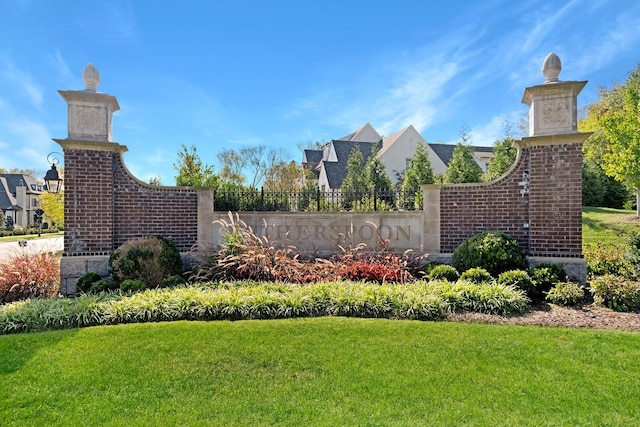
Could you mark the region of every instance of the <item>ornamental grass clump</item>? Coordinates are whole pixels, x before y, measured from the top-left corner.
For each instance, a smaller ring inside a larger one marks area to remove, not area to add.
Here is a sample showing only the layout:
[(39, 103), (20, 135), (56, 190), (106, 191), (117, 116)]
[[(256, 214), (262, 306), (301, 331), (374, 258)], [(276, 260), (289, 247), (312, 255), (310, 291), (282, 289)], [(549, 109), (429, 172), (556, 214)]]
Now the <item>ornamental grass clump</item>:
[(447, 313), (458, 311), (474, 311), (491, 314), (518, 314), (526, 309), (528, 301), (523, 292), (508, 286), (481, 284), (419, 281), (404, 284), (331, 281), (301, 285), (297, 284), (247, 281), (231, 283), (212, 283), (171, 288), (147, 289), (138, 293), (109, 292), (96, 295), (83, 294), (72, 299), (30, 300), (0, 306), (0, 334), (125, 323), (185, 320), (215, 320), (268, 319), (319, 316), (346, 316), (370, 318), (433, 320), (443, 319)]
[(60, 284), (60, 257), (52, 253), (46, 253), (31, 254), (25, 252), (14, 256), (0, 265), (0, 304), (30, 298), (49, 298), (58, 295)]

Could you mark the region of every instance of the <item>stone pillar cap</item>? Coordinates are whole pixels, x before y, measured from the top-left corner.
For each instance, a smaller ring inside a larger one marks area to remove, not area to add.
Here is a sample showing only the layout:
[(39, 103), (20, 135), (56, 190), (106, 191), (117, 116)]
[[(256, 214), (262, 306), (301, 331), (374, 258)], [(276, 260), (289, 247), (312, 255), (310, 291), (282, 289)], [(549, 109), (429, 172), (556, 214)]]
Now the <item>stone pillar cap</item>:
[(84, 67), (82, 75), (82, 78), (85, 85), (85, 91), (97, 92), (97, 88), (100, 83), (100, 75), (98, 70), (91, 62)]
[(560, 72), (562, 68), (560, 59), (555, 53), (551, 52), (546, 57), (543, 62), (542, 68), (542, 72), (545, 78), (545, 83), (555, 83), (560, 81), (558, 77)]

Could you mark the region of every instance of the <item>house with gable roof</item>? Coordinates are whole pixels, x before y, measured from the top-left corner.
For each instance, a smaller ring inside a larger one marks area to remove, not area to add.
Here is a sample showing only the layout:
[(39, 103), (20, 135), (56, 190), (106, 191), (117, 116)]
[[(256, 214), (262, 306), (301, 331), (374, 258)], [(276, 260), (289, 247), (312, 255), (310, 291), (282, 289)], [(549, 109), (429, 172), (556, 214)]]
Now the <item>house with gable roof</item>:
[(12, 218), (14, 225), (24, 227), (34, 222), (34, 215), (39, 206), (39, 196), (46, 190), (46, 186), (37, 182), (33, 177), (22, 174), (0, 174), (0, 208), (6, 216)]
[[(409, 166), (412, 158), (419, 143), (426, 144), (434, 174), (444, 174), (451, 159), (455, 148), (455, 144), (427, 143), (417, 130), (411, 125), (386, 137), (381, 136), (368, 122), (365, 125), (350, 134), (327, 143), (319, 150), (309, 149), (304, 150), (302, 163), (304, 168), (313, 171), (318, 180), (318, 186), (321, 191), (339, 190), (347, 174), (347, 162), (352, 150), (357, 149), (361, 151), (366, 162), (372, 152), (372, 148), (376, 146), (376, 155), (382, 159), (389, 177), (394, 184), (398, 184), (398, 174), (402, 174)], [(491, 147), (474, 147), (474, 159), (485, 172), (489, 161), (493, 156), (493, 151)]]

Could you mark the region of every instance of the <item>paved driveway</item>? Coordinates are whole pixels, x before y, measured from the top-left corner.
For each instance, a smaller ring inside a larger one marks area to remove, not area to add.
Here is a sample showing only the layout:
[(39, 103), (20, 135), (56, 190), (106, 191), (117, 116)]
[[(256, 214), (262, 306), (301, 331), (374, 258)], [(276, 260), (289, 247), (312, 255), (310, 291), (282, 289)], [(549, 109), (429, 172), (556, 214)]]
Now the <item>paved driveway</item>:
[(0, 242), (0, 263), (9, 259), (13, 256), (25, 253), (34, 253), (58, 251), (63, 249), (63, 237), (61, 236), (48, 238), (28, 240), (26, 247), (21, 247), (18, 241), (4, 242)]

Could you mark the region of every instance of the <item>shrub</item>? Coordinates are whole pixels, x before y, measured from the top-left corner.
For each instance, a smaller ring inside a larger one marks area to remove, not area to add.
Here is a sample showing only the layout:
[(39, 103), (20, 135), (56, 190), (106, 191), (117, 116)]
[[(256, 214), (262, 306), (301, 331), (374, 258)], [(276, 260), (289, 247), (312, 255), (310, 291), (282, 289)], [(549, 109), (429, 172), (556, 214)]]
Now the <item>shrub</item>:
[(605, 306), (617, 311), (632, 311), (637, 310), (640, 303), (640, 283), (629, 280), (619, 276), (607, 275), (594, 278), (590, 283), (590, 290), (593, 295), (594, 303), (598, 305)]
[(0, 265), (0, 303), (10, 302), (29, 298), (42, 297), (52, 297), (57, 295), (59, 291), (60, 279), (60, 263), (59, 257), (51, 253), (47, 253), (31, 254), (25, 253), (13, 257), (6, 262)]
[(461, 277), (457, 270), (453, 266), (444, 264), (439, 264), (430, 269), (427, 277), (431, 280), (438, 280), (442, 279), (446, 280), (450, 282), (455, 282)]
[(116, 290), (119, 288), (118, 284), (112, 280), (106, 278), (102, 278), (92, 284), (87, 293), (97, 294), (96, 293), (106, 292)]
[(93, 284), (103, 278), (97, 272), (90, 271), (78, 279), (77, 286), (78, 291), (87, 293), (90, 289)]
[(584, 299), (584, 289), (577, 284), (569, 282), (560, 282), (550, 289), (545, 298), (549, 302), (558, 305), (568, 306), (581, 304)]
[(340, 271), (340, 276), (345, 279), (355, 281), (361, 281), (381, 283), (390, 282), (404, 282), (403, 277), (402, 270), (397, 268), (378, 263), (370, 263), (363, 261), (356, 260), (345, 264)]
[(625, 259), (623, 249), (616, 247), (604, 246), (598, 243), (598, 245), (585, 248), (584, 255), (586, 261), (587, 273), (587, 277), (591, 278), (597, 276), (605, 275), (609, 274), (614, 275), (623, 275), (625, 271)]
[(478, 267), (474, 267), (476, 268), (471, 268), (463, 272), (460, 276), (460, 280), (464, 280), (469, 281), (476, 284), (487, 283), (491, 282), (494, 280), (490, 273), (486, 269)]
[(136, 279), (124, 279), (120, 285), (120, 289), (125, 292), (135, 292), (144, 290), (148, 287), (146, 285), (143, 281)]
[(558, 269), (556, 268), (545, 266), (545, 264), (539, 264), (528, 270), (528, 273), (532, 280), (535, 287), (535, 292), (531, 299), (543, 299), (548, 291), (557, 283), (563, 281), (566, 281), (566, 273), (563, 280), (558, 275)]
[(563, 266), (558, 264), (552, 263), (539, 263), (534, 266), (534, 268), (540, 269), (544, 268), (548, 268), (556, 278), (556, 282), (567, 282), (568, 278), (567, 274)]
[(163, 279), (159, 286), (160, 287), (164, 288), (169, 287), (174, 287), (182, 285), (186, 282), (185, 281), (182, 276), (177, 275), (173, 275)]
[(623, 256), (623, 258), (625, 265), (625, 276), (631, 279), (637, 280), (640, 279), (640, 234), (635, 233), (626, 239), (626, 250)]
[(535, 294), (535, 286), (531, 278), (526, 271), (520, 270), (511, 270), (500, 274), (497, 281), (498, 284), (513, 286), (524, 291), (531, 299)]
[(165, 277), (182, 274), (182, 262), (180, 254), (172, 240), (161, 236), (146, 236), (141, 238), (130, 240), (126, 242), (111, 254), (109, 262), (110, 274), (117, 283), (127, 279), (133, 279), (142, 280), (149, 287), (157, 287)]
[(454, 250), (452, 261), (454, 267), (459, 271), (465, 271), (471, 268), (478, 267), (483, 268), (488, 271), (491, 275), (496, 276), (505, 271), (520, 269), (525, 269), (527, 265), (524, 252), (518, 243), (515, 239), (501, 232), (483, 232), (467, 239)]

